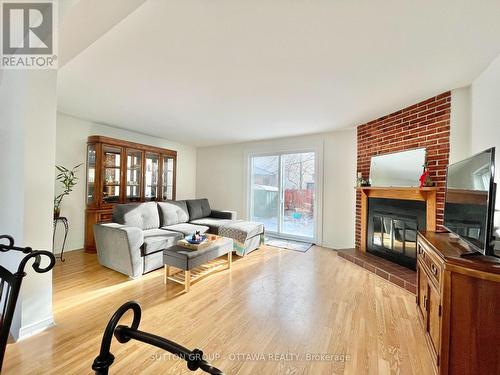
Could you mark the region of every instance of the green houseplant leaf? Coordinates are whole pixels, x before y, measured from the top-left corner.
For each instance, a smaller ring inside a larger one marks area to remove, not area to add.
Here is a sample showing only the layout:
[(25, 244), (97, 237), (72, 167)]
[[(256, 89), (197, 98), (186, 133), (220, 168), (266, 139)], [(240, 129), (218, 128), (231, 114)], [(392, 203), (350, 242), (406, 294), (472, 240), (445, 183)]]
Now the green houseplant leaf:
[(63, 187), (63, 191), (58, 195), (54, 197), (54, 215), (58, 215), (63, 198), (71, 193), (73, 189), (77, 184), (78, 176), (77, 178), (76, 173), (83, 164), (84, 163), (80, 163), (71, 169), (71, 170), (61, 165), (56, 165), (56, 170), (60, 172), (56, 176), (56, 181), (60, 182)]

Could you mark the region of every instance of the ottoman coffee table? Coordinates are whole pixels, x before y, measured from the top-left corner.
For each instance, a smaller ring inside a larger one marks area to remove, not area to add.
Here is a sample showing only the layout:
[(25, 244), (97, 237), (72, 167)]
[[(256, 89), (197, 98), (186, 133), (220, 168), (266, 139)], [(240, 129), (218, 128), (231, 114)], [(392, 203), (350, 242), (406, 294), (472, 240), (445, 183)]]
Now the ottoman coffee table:
[[(197, 250), (192, 250), (179, 245), (175, 245), (163, 250), (164, 273), (164, 285), (169, 281), (178, 283), (184, 286), (185, 292), (189, 292), (191, 284), (200, 279), (214, 272), (225, 268), (230, 269), (232, 261), (233, 239), (213, 235), (209, 235), (212, 239), (208, 239), (209, 243), (207, 246)], [(182, 270), (185, 272), (179, 272), (173, 275), (169, 276), (170, 267), (174, 267)], [(223, 255), (227, 255), (227, 259), (217, 259)]]

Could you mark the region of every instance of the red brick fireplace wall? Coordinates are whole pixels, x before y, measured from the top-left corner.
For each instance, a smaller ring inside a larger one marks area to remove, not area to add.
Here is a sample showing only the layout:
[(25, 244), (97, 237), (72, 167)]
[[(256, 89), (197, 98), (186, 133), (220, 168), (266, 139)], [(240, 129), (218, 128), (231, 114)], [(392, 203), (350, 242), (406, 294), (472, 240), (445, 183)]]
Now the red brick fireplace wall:
[[(437, 195), (437, 224), (439, 229), (443, 222), (446, 170), (449, 160), (450, 145), (449, 141), (450, 133), (451, 92), (446, 92), (437, 96), (362, 125), (357, 127), (357, 171), (362, 173), (363, 178), (369, 178), (370, 162), (371, 156), (386, 153), (408, 150), (423, 147), (427, 148), (427, 161), (431, 177), (436, 183), (439, 189)], [(360, 221), (360, 194), (358, 191), (356, 202), (356, 247), (359, 248), (361, 232)]]

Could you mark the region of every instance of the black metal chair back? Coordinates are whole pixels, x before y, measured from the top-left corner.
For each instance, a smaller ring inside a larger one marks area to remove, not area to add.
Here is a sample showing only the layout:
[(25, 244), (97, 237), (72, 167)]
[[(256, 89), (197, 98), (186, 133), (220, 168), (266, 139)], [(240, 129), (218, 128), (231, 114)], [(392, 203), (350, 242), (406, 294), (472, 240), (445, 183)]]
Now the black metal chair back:
[[(156, 335), (138, 330), (139, 325), (141, 318), (141, 308), (139, 304), (133, 301), (129, 301), (121, 306), (114, 314), (110, 320), (105, 330), (102, 341), (100, 352), (93, 362), (92, 368), (96, 375), (108, 375), (109, 367), (113, 364), (115, 357), (110, 351), (113, 334), (119, 343), (126, 343), (133, 339), (165, 350), (186, 361), (189, 370), (194, 371), (200, 369), (207, 373), (215, 375), (225, 375), (222, 371), (214, 367), (203, 358), (203, 352), (198, 349), (190, 350), (174, 342)], [(133, 314), (133, 321), (130, 327), (118, 325), (119, 320), (128, 310), (132, 310)]]
[[(0, 245), (0, 252), (3, 253), (10, 251), (18, 251), (27, 255), (21, 260), (17, 270), (13, 273), (0, 264), (0, 373), (1, 371), (5, 352), (9, 336), (16, 305), (19, 295), (23, 278), (26, 276), (25, 267), (29, 259), (34, 258), (33, 269), (38, 273), (44, 273), (50, 271), (55, 264), (56, 260), (52, 252), (39, 250), (34, 251), (29, 247), (18, 247), (14, 245), (14, 240), (11, 236), (5, 235), (0, 235)], [(41, 268), (41, 262), (42, 256), (47, 256), (50, 262), (48, 266)]]

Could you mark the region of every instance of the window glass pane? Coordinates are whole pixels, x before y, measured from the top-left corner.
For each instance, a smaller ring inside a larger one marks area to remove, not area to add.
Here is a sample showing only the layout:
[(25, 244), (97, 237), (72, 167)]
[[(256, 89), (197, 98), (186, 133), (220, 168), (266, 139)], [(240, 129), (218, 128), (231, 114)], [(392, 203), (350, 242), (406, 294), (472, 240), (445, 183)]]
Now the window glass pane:
[(142, 151), (127, 150), (127, 176), (126, 193), (127, 201), (132, 202), (140, 201), (141, 197), (141, 188), (142, 162)]
[(146, 153), (145, 164), (145, 200), (150, 201), (157, 200), (158, 192), (158, 181), (159, 159), (159, 155), (156, 154)]
[(96, 157), (96, 152), (94, 144), (89, 144), (87, 151), (87, 204), (90, 204), (94, 202), (95, 184)]
[(120, 172), (121, 158), (121, 149), (116, 147), (104, 146), (103, 151), (104, 170), (103, 177), (103, 201), (109, 203), (120, 202), (120, 197), (121, 171)]
[(314, 217), (315, 185), (315, 155), (312, 151), (307, 153), (295, 153), (282, 155), (282, 184), (283, 188), (282, 227), (282, 232), (289, 235), (313, 238), (315, 233)]
[(174, 159), (171, 157), (164, 157), (163, 160), (163, 200), (173, 200), (173, 183), (174, 163)]
[(251, 220), (263, 223), (267, 232), (278, 232), (279, 187), (279, 156), (274, 155), (272, 156), (257, 156), (251, 158), (251, 174), (250, 178), (251, 184), (251, 206), (250, 211)]
[(104, 159), (105, 167), (115, 167), (119, 168), (120, 166), (121, 149), (107, 146), (104, 146)]

